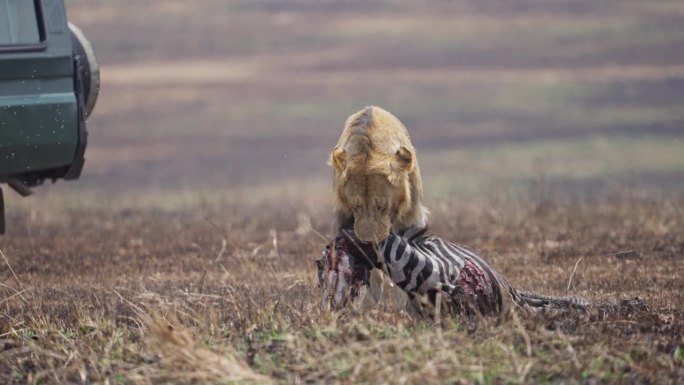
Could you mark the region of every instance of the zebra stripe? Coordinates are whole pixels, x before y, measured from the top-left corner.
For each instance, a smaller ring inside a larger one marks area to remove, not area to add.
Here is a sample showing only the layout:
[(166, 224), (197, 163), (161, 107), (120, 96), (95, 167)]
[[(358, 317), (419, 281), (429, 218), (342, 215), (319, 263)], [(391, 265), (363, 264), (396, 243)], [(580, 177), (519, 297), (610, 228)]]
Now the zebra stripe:
[(434, 305), (438, 292), (446, 293), (450, 302), (447, 307), (464, 310), (475, 308), (484, 313), (490, 312), (502, 314), (512, 306), (534, 311), (545, 311), (553, 309), (586, 308), (588, 302), (580, 297), (556, 297), (516, 290), (482, 258), (471, 249), (428, 234), (426, 229), (410, 228), (401, 234), (392, 234), (378, 245), (373, 264), (384, 271), (392, 280), (413, 299), (418, 295), (427, 297)]

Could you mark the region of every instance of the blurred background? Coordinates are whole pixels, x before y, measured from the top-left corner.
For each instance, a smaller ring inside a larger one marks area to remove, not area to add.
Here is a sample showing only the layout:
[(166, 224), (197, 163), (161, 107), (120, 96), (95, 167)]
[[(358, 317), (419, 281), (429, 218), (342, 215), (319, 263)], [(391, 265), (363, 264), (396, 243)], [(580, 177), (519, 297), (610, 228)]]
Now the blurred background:
[(39, 201), (77, 206), (174, 208), (238, 196), (276, 202), (285, 195), (315, 197), (314, 203), (329, 204), (331, 171), (325, 163), (348, 115), (372, 103), (395, 113), (406, 124), (418, 152), (428, 201), (498, 194), (554, 194), (571, 199), (596, 199), (614, 194), (648, 194), (656, 198), (684, 192), (684, 5), (681, 1), (605, 0), (508, 1), (388, 1), (244, 0), (147, 1), (67, 0), (69, 19), (81, 27), (93, 44), (102, 68), (102, 88), (98, 104), (89, 121), (90, 140), (82, 179), (37, 189), (38, 197), (23, 200), (12, 196), (9, 207), (29, 207)]

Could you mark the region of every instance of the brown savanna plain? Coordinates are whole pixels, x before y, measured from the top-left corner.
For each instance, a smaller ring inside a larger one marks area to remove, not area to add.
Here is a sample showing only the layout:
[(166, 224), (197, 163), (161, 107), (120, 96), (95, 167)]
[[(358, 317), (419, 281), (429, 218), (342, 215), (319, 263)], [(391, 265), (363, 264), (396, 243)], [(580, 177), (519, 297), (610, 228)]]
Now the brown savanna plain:
[[(567, 383), (684, 383), (684, 67), (684, 6), (678, 1), (432, 1), (416, 3), (388, 1), (143, 1), (67, 0), (69, 14), (93, 42), (102, 64), (102, 91), (91, 124), (86, 166), (81, 180), (37, 188), (35, 196), (23, 199), (7, 194), (8, 231), (0, 240), (0, 383), (408, 383)], [(576, 293), (594, 301), (589, 313), (552, 318), (522, 317), (496, 325), (485, 320), (475, 325), (447, 317), (438, 325), (403, 310), (389, 288), (378, 304), (366, 300), (336, 315), (319, 312), (314, 262), (326, 242), (332, 213), (329, 168), (324, 164), (348, 114), (373, 103), (393, 111), (407, 126), (418, 151), (434, 233), (479, 250), (514, 286), (550, 294)]]

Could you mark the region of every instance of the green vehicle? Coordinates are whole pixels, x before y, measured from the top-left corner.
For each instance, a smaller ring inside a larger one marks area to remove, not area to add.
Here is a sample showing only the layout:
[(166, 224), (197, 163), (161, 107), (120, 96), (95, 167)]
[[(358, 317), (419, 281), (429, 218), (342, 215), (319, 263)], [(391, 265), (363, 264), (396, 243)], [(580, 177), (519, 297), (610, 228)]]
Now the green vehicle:
[[(5, 183), (24, 197), (32, 192), (30, 188), (41, 184), (47, 179), (54, 181), (61, 179), (69, 180), (79, 178), (84, 164), (84, 154), (87, 142), (86, 119), (93, 110), (99, 92), (99, 68), (91, 46), (79, 29), (68, 22), (63, 0), (0, 0), (0, 183)], [(0, 189), (0, 233), (4, 233), (4, 201)]]

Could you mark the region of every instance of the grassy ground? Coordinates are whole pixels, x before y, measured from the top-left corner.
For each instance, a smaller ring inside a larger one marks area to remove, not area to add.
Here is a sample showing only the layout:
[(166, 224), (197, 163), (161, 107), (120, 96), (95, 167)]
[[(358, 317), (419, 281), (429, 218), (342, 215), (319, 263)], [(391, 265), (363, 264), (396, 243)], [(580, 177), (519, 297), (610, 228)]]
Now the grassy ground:
[[(258, 383), (585, 383), (676, 383), (684, 379), (684, 298), (681, 293), (684, 245), (681, 200), (654, 202), (639, 198), (622, 197), (604, 203), (561, 205), (499, 197), (476, 203), (445, 201), (432, 203), (434, 232), (476, 248), (517, 287), (553, 294), (578, 293), (596, 303), (588, 315), (471, 325), (447, 318), (441, 327), (403, 311), (389, 290), (379, 304), (368, 300), (341, 314), (320, 313), (313, 263), (325, 242), (317, 233), (327, 230), (328, 205), (291, 197), (283, 204), (254, 200), (250, 204), (208, 203), (181, 210), (145, 209), (141, 210), (29, 208), (13, 221), (13, 230), (3, 241), (2, 299), (0, 373), (3, 383), (161, 383), (243, 383), (249, 380)], [(620, 302), (640, 297), (644, 302)]]
[[(0, 241), (0, 383), (584, 383), (680, 383), (684, 381), (684, 339), (682, 277), (684, 273), (684, 157), (684, 10), (679, 1), (433, 1), (419, 5), (394, 1), (141, 1), (67, 0), (68, 13), (92, 41), (102, 65), (102, 92), (92, 118), (84, 173), (79, 181), (38, 188), (36, 196), (24, 200), (6, 193), (8, 232)], [(447, 318), (440, 327), (405, 311), (389, 288), (378, 304), (368, 298), (340, 314), (319, 313), (313, 260), (321, 253), (330, 224), (330, 170), (324, 163), (347, 115), (370, 103), (394, 112), (407, 126), (417, 149), (435, 233), (475, 248), (517, 287), (552, 294), (577, 293), (595, 301), (590, 314), (552, 319), (523, 319), (474, 325)]]

